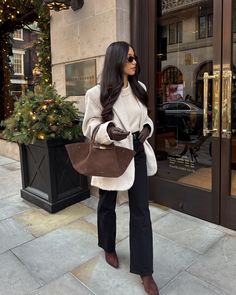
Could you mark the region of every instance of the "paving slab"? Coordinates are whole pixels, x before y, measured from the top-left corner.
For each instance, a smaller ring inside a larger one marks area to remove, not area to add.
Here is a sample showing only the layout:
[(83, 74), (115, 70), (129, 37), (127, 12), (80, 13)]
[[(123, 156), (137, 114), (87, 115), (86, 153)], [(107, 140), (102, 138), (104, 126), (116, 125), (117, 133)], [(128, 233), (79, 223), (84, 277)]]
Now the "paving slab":
[(236, 231), (234, 230), (232, 230), (228, 228), (226, 228), (220, 225), (216, 225), (216, 229), (223, 232), (228, 235), (235, 236), (236, 236)]
[[(121, 206), (117, 205), (116, 210), (117, 223), (117, 227), (116, 242), (118, 242), (128, 237), (129, 235), (129, 207), (128, 203), (123, 203)], [(151, 205), (150, 208), (151, 219), (153, 223), (154, 222), (166, 214), (168, 213), (163, 210), (155, 207)], [(83, 219), (92, 224), (96, 226), (97, 224), (97, 213), (95, 212), (91, 214), (83, 218)]]
[(194, 276), (184, 271), (185, 272), (182, 272), (173, 280), (165, 287), (161, 290), (160, 295), (227, 295), (226, 293), (210, 284), (205, 282)]
[(195, 222), (204, 226), (210, 227), (211, 228), (217, 228), (217, 224), (212, 223), (205, 220), (201, 219), (198, 218), (187, 214), (170, 208), (167, 208), (168, 213), (170, 213), (181, 217), (187, 220), (189, 220)]
[(68, 273), (53, 281), (39, 289), (31, 293), (33, 295), (83, 295), (89, 295), (96, 294), (92, 292), (77, 279), (71, 274)]
[(62, 227), (62, 228), (67, 229), (76, 229), (92, 235), (97, 238), (97, 229), (96, 225), (93, 224), (87, 221), (82, 218), (78, 220), (76, 220), (76, 221)]
[(23, 264), (9, 251), (0, 255), (0, 294), (5, 295), (25, 295), (29, 293), (33, 290), (40, 287), (39, 282), (34, 278)]
[(97, 295), (102, 295), (106, 294), (119, 295), (123, 294), (136, 295), (145, 295), (139, 276), (129, 273), (128, 266), (128, 262), (127, 255), (122, 254), (119, 248), (119, 256), (120, 266), (118, 270), (108, 265), (105, 261), (103, 252), (98, 256), (91, 259), (82, 265), (76, 268), (72, 272), (74, 276), (75, 276), (91, 290)]
[(5, 198), (0, 200), (0, 220), (2, 220), (8, 218), (25, 211), (31, 209), (31, 206), (20, 197), (20, 195), (17, 195), (8, 197)]
[(101, 251), (97, 246), (97, 239), (89, 233), (76, 229), (58, 229), (49, 233), (30, 242), (24, 244), (12, 250), (15, 255), (24, 263), (33, 275), (39, 279), (43, 284), (47, 283), (69, 271), (75, 267), (95, 256)]
[(40, 208), (35, 208), (31, 210), (18, 215), (14, 217), (16, 221), (20, 223), (35, 236), (38, 237), (47, 233), (62, 226), (66, 225), (78, 219), (83, 216), (85, 216), (95, 211), (79, 203), (78, 203), (66, 208), (56, 213), (52, 214)]
[(88, 198), (80, 202), (82, 204), (96, 211), (97, 210), (98, 198), (99, 197), (91, 196), (89, 197), (91, 198)]
[(13, 171), (9, 173), (2, 173), (0, 176), (0, 199), (2, 199), (8, 196), (15, 195), (19, 194), (22, 187), (21, 175), (19, 171)]
[(177, 274), (186, 269), (195, 261), (199, 258), (199, 253), (198, 253), (164, 237), (154, 232), (153, 235), (153, 243), (154, 265), (154, 277), (160, 288), (164, 286), (177, 275)]
[(4, 165), (0, 165), (0, 174), (2, 177), (3, 173), (10, 173), (14, 171), (16, 171), (20, 174), (21, 173), (20, 169), (21, 167), (20, 162), (15, 161), (15, 162), (8, 163)]
[(204, 253), (215, 243), (223, 237), (226, 234), (216, 229), (209, 227), (203, 225), (188, 219), (173, 214), (169, 214), (156, 221), (153, 225), (153, 231), (158, 233), (191, 249), (200, 253)]
[[(72, 273), (77, 277), (90, 289), (98, 295), (109, 294), (125, 294), (141, 295), (145, 294), (141, 282), (140, 277), (129, 272), (130, 267), (129, 264), (130, 259), (129, 254), (129, 240), (127, 237), (126, 239), (118, 243), (116, 248), (119, 259), (119, 269), (114, 269), (105, 262), (103, 250), (98, 257), (97, 256), (81, 265), (73, 270)], [(198, 256), (197, 253), (186, 248), (180, 246), (174, 242), (154, 233), (154, 277), (160, 289), (180, 272), (189, 267)], [(112, 293), (111, 292), (111, 286), (112, 288)]]
[(6, 157), (0, 156), (0, 165), (3, 165), (16, 162), (15, 160), (11, 159)]
[(21, 225), (11, 218), (10, 218), (0, 221), (0, 254), (6, 251), (33, 239), (34, 239), (34, 236), (33, 236)]
[(232, 295), (236, 294), (236, 237), (228, 235), (224, 237), (196, 261), (187, 271), (199, 278), (210, 283), (219, 288)]

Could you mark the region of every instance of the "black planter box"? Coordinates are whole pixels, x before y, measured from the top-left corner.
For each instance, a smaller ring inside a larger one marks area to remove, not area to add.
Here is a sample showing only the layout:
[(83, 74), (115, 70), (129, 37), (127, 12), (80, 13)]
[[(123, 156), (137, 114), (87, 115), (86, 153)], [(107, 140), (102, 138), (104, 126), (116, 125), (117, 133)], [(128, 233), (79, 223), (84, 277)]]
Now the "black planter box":
[(34, 144), (26, 145), (23, 144), (19, 145), (20, 149), (21, 170), (22, 178), (22, 184), (21, 197), (35, 204), (49, 212), (53, 213), (75, 203), (90, 197), (90, 192), (88, 186), (87, 177), (79, 174), (73, 168), (64, 145), (71, 142), (60, 140), (53, 140), (51, 141), (38, 141)]

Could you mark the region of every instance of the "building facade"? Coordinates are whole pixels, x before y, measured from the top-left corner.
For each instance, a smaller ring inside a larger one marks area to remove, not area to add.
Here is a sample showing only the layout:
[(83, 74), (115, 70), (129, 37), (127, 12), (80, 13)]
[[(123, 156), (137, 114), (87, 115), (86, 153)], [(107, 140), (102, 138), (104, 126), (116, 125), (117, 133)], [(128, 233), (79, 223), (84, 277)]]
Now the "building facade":
[(23, 29), (16, 30), (13, 35), (13, 40), (11, 61), (13, 72), (12, 70), (11, 81), (10, 79), (11, 84), (10, 88), (11, 94), (16, 99), (22, 95), (28, 89), (33, 91), (34, 83), (34, 78), (33, 71), (34, 67), (37, 62), (37, 54), (35, 48), (35, 43), (38, 37), (38, 30), (36, 25), (32, 23), (32, 25), (28, 27), (24, 27)]
[(113, 41), (124, 40), (132, 43), (140, 60), (142, 70), (140, 79), (148, 86), (150, 115), (155, 123), (155, 133), (151, 141), (157, 157), (159, 169), (157, 174), (150, 179), (151, 191), (150, 198), (156, 202), (197, 217), (232, 228), (236, 229), (236, 174), (235, 169), (236, 158), (235, 141), (236, 111), (235, 98), (236, 77), (235, 72), (236, 4), (231, 0), (166, 0), (160, 1), (150, 0), (146, 1), (138, 0), (104, 0), (94, 1), (85, 1), (82, 9), (75, 11), (69, 10), (58, 12), (52, 12), (51, 30), (52, 46), (52, 64), (53, 80), (60, 94), (78, 102), (79, 109), (83, 114), (85, 91), (97, 83), (102, 67), (106, 48)]

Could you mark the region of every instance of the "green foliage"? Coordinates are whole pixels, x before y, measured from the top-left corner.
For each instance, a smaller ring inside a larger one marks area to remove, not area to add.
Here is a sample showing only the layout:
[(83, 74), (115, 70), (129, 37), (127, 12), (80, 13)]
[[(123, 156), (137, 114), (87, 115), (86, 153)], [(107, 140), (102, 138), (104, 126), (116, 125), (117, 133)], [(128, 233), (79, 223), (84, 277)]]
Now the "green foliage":
[(14, 110), (12, 114), (9, 118), (2, 122), (2, 126), (5, 127), (3, 135), (6, 139), (20, 143), (28, 144), (33, 143), (37, 140), (50, 140), (58, 138), (71, 140), (78, 138), (82, 135), (81, 128), (81, 121), (76, 108), (73, 103), (60, 96), (52, 86), (47, 86), (39, 93), (28, 92), (27, 94), (22, 96), (15, 104)]
[(40, 30), (39, 37), (36, 47), (39, 55), (39, 58), (37, 66), (41, 74), (36, 78), (35, 84), (44, 86), (52, 84), (51, 69), (51, 61), (50, 38), (50, 14), (49, 10), (42, 0), (0, 0), (0, 120), (6, 118), (12, 113), (13, 105), (13, 100), (10, 94), (10, 81), (11, 71), (10, 55), (12, 55), (12, 48), (11, 35), (15, 30), (20, 29), (27, 25), (31, 24), (36, 21)]
[(49, 85), (52, 83), (51, 64), (51, 52), (50, 31), (50, 14), (49, 10), (46, 5), (39, 5), (39, 6), (35, 8), (37, 9), (39, 18), (38, 17), (37, 25), (40, 30), (39, 38), (38, 39), (36, 45), (36, 49), (39, 54), (38, 57), (38, 61), (39, 69), (41, 73), (41, 75), (36, 79), (35, 84), (39, 84), (43, 86)]

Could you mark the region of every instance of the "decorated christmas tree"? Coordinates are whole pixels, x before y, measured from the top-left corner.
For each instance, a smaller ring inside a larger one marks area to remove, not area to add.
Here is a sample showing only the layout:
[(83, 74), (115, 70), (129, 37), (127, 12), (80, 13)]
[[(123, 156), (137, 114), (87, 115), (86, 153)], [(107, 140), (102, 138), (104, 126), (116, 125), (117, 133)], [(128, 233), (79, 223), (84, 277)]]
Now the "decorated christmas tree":
[(81, 137), (81, 121), (77, 109), (72, 102), (64, 100), (66, 99), (60, 96), (52, 86), (47, 86), (38, 93), (29, 92), (21, 97), (15, 104), (14, 110), (12, 114), (9, 118), (2, 122), (2, 126), (5, 127), (3, 135), (6, 139), (20, 143), (28, 144), (33, 143), (37, 140), (50, 140), (59, 138), (71, 140)]

